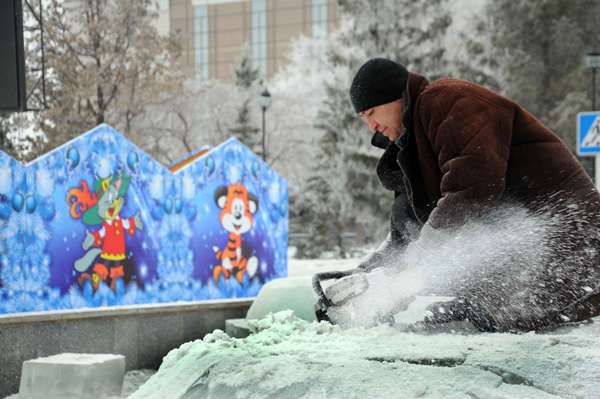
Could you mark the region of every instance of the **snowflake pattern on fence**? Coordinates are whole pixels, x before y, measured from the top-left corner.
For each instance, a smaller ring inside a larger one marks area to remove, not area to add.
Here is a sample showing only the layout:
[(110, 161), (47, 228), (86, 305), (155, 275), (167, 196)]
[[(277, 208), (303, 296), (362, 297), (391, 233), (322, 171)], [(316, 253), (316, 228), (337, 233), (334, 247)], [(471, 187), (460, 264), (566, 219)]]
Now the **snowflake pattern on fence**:
[[(48, 310), (257, 296), (263, 283), (287, 275), (288, 211), (288, 183), (234, 137), (216, 147), (173, 174), (107, 125), (100, 126), (69, 142), (27, 165), (22, 165), (0, 151), (0, 313)], [(87, 253), (82, 247), (88, 229), (90, 233), (99, 232), (104, 225), (89, 225), (74, 217), (93, 207), (113, 176), (128, 176), (130, 185), (123, 194), (119, 216), (132, 220), (137, 211), (143, 226), (132, 235), (125, 234), (125, 259), (110, 263), (99, 254), (86, 271), (91, 275), (94, 265), (104, 262), (116, 270), (122, 265), (132, 265), (131, 281), (116, 277), (112, 286), (92, 279), (82, 281), (80, 272), (73, 265)], [(221, 210), (215, 200), (215, 191), (220, 187), (240, 183), (259, 200), (252, 228), (241, 239), (258, 259), (256, 276), (244, 275), (241, 283), (235, 278), (212, 279), (213, 270), (219, 263), (213, 248), (226, 246), (230, 233), (223, 228), (219, 217)], [(72, 211), (66, 197), (82, 182), (86, 182), (91, 200)], [(98, 192), (94, 186), (95, 181), (105, 183)]]

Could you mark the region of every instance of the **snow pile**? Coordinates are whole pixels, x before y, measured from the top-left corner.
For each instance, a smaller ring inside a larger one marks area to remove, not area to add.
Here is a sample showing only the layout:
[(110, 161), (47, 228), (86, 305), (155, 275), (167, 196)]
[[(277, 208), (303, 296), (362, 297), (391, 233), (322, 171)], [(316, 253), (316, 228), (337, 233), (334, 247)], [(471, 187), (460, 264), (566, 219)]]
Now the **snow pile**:
[(203, 339), (187, 343), (169, 353), (160, 368), (130, 399), (246, 398), (361, 398), (370, 397), (393, 398), (423, 397), (428, 398), (545, 398), (561, 397), (590, 398), (597, 395), (600, 384), (600, 324), (591, 322), (567, 327), (544, 334), (469, 334), (454, 332), (431, 334), (406, 333), (384, 325), (369, 329), (341, 329), (326, 323), (310, 323), (295, 317), (291, 311), (283, 311), (249, 323), (254, 334), (244, 339), (233, 339), (217, 329)]

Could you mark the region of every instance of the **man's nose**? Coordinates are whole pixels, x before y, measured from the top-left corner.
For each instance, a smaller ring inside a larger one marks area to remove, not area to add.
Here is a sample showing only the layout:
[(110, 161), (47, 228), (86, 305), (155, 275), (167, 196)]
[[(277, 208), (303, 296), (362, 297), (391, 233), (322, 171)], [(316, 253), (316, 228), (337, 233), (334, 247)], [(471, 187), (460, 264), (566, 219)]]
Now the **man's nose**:
[(367, 117), (366, 120), (369, 126), (370, 130), (374, 132), (377, 130), (378, 124), (372, 117)]

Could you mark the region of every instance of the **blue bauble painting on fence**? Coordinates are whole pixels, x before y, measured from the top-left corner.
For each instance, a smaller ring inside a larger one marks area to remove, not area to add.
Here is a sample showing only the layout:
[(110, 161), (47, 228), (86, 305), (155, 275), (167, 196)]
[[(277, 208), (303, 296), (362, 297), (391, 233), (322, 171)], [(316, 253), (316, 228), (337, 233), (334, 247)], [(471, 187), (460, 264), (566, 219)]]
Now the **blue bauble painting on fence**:
[(171, 170), (157, 162), (107, 125), (102, 125), (24, 166), (0, 151), (0, 313), (21, 312), (256, 296), (264, 283), (287, 275), (288, 217), (288, 183), (239, 141), (233, 138), (212, 149), (205, 148), (172, 164)]

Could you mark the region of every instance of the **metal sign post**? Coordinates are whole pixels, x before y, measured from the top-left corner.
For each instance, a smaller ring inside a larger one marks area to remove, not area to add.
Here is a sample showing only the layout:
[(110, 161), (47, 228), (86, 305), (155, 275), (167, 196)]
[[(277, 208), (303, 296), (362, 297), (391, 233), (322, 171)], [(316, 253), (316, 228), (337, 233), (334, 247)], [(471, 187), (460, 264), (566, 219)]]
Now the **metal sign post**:
[(595, 156), (595, 183), (597, 188), (600, 188), (600, 111), (594, 112), (582, 112), (578, 114), (577, 121), (577, 154), (581, 156)]

